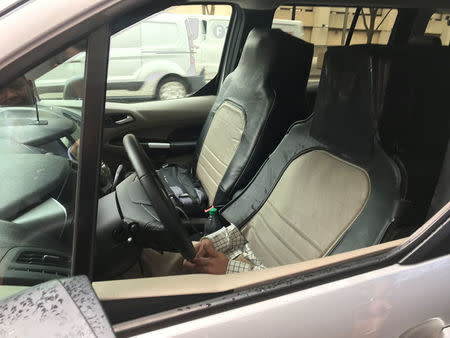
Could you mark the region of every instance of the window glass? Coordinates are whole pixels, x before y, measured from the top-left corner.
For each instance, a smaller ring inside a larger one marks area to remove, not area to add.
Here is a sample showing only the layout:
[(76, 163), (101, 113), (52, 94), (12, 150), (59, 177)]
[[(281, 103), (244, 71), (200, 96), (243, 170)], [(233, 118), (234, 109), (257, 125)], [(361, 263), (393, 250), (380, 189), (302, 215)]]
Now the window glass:
[[(314, 7), (292, 6), (280, 6), (275, 13), (272, 27), (280, 29), (314, 44), (314, 56), (310, 76), (310, 81), (318, 81), (320, 74), (324, 55), (328, 46), (344, 45), (356, 8), (340, 7)], [(352, 37), (351, 44), (387, 44), (393, 26), (397, 15), (397, 9), (364, 8), (360, 14)]]
[(128, 102), (175, 99), (184, 97), (198, 90), (208, 82), (217, 74), (231, 14), (231, 6), (223, 5), (189, 5), (171, 7), (142, 20), (133, 26), (132, 42), (130, 46), (130, 29), (126, 29), (112, 36), (108, 74), (108, 80), (107, 101)]
[[(80, 96), (84, 86), (84, 57), (85, 41), (68, 48), (26, 73), (0, 88), (0, 155), (2, 159), (0, 166), (2, 181), (0, 185), (0, 237), (4, 256), (1, 263), (0, 276), (0, 283), (8, 285), (31, 285), (51, 279), (69, 275), (72, 249), (73, 224), (77, 171), (78, 142), (80, 126), (82, 101), (73, 99)], [(63, 96), (70, 96), (70, 100), (63, 100)]]
[(140, 43), (141, 37), (140, 26), (133, 26), (124, 30), (120, 34), (116, 34), (111, 37), (111, 41), (110, 44), (111, 48), (140, 48)]
[(437, 42), (438, 38), (443, 45), (448, 46), (450, 43), (450, 13), (446, 12), (437, 12), (431, 16), (425, 31), (425, 35), (435, 37)]
[(385, 45), (388, 43), (391, 32), (397, 16), (397, 9), (368, 8), (363, 8), (358, 19), (354, 34), (352, 38), (351, 44), (380, 44)]
[(150, 48), (166, 47), (169, 48), (178, 44), (180, 40), (180, 34), (177, 23), (163, 22), (144, 22), (142, 25), (142, 46)]

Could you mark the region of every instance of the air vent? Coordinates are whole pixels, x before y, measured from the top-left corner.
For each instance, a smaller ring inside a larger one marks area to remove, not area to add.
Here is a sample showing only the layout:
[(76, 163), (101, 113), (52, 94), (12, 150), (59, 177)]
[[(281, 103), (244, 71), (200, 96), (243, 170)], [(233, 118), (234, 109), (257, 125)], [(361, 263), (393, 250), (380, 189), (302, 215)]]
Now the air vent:
[(65, 272), (49, 270), (45, 269), (21, 268), (13, 267), (12, 269), (10, 266), (9, 270), (13, 271), (28, 272), (38, 273), (45, 274), (51, 274), (51, 275), (67, 277), (69, 276), (69, 273), (65, 273)]
[(25, 264), (40, 265), (56, 267), (65, 268), (70, 268), (70, 262), (68, 257), (42, 252), (23, 251), (16, 260), (17, 263)]

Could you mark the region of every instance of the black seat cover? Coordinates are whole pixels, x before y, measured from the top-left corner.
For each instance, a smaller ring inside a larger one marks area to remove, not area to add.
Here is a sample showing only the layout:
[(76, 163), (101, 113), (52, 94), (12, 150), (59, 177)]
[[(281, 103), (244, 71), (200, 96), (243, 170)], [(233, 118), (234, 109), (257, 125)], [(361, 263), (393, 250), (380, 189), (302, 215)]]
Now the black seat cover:
[(409, 206), (405, 212), (406, 222), (410, 226), (420, 226), (425, 221), (430, 204), (441, 170), (450, 134), (450, 115), (448, 109), (448, 99), (450, 91), (450, 48), (430, 45), (426, 46), (415, 45), (399, 47), (379, 52), (385, 54), (392, 60), (385, 101), (380, 122), (380, 135), (384, 146), (388, 153), (401, 164), (406, 177), (404, 189), (404, 200)]
[[(396, 164), (382, 149), (377, 133), (377, 117), (382, 106), (386, 82), (384, 75), (389, 67), (389, 60), (377, 56), (372, 52), (377, 48), (363, 48), (359, 46), (343, 48), (339, 47), (329, 48), (325, 58), (314, 113), (309, 119), (295, 123), (247, 187), (222, 210), (221, 214), (226, 220), (240, 228), (246, 225), (260, 210), (291, 163), (299, 157), (314, 150), (323, 150), (365, 170), (370, 178), (370, 192), (363, 210), (346, 231), (338, 237), (336, 244), (330, 248), (328, 254), (341, 252), (372, 245), (380, 242), (386, 230), (395, 216), (400, 198), (401, 174)], [(290, 200), (292, 212), (303, 207), (294, 200)], [(271, 224), (274, 232), (277, 224)]]
[[(244, 187), (254, 175), (263, 162), (276, 146), (294, 121), (307, 117), (305, 98), (305, 92), (311, 64), (313, 49), (312, 45), (279, 30), (259, 29), (254, 29), (250, 33), (245, 44), (243, 52), (237, 68), (226, 78), (221, 87), (216, 100), (209, 114), (198, 141), (194, 166), (194, 172), (208, 132), (217, 111), (225, 101), (242, 110), (245, 118), (245, 126), (240, 143), (219, 184), (213, 201), (213, 205), (222, 205), (229, 201), (235, 192)], [(201, 187), (197, 179), (187, 171), (180, 168), (161, 169), (159, 174), (176, 195), (179, 195), (202, 198)], [(196, 210), (185, 210), (192, 214)]]

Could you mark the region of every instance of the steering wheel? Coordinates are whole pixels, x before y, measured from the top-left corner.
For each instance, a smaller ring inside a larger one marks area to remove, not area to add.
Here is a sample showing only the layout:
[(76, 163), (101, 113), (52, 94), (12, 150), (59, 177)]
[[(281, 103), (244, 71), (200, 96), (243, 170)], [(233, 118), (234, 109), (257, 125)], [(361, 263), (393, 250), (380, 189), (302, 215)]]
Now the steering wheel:
[(159, 177), (150, 159), (146, 154), (144, 150), (133, 134), (126, 134), (123, 139), (124, 146), (131, 163), (142, 186), (161, 222), (168, 232), (173, 244), (180, 252), (185, 259), (190, 260), (195, 257), (195, 251), (191, 241), (185, 229), (182, 225), (177, 211), (174, 206)]

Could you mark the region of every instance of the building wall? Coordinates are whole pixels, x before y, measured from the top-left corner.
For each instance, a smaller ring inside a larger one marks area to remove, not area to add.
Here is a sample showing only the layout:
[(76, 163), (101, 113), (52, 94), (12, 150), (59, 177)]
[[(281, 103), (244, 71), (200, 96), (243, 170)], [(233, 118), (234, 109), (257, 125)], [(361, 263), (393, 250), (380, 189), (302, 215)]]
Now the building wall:
[[(337, 7), (296, 7), (295, 16), (295, 20), (301, 21), (304, 27), (305, 34), (304, 39), (316, 45), (341, 45), (345, 38), (352, 21), (356, 8), (349, 8), (347, 17), (346, 32), (343, 32), (344, 24), (346, 13), (346, 9)], [(376, 29), (371, 43), (379, 43), (383, 44), (387, 43), (392, 28), (396, 18), (397, 10), (380, 9), (376, 16), (375, 25)], [(367, 34), (362, 15), (359, 16), (352, 39), (352, 44), (367, 43)], [(275, 13), (275, 18), (284, 19), (292, 19), (292, 6), (281, 6)], [(367, 24), (369, 21), (369, 10), (365, 9)]]
[[(340, 45), (343, 40), (343, 31), (346, 9), (341, 7), (305, 7), (301, 6), (296, 8), (295, 13), (295, 19), (302, 22), (304, 29), (304, 39), (316, 45)], [(388, 40), (397, 15), (397, 10), (380, 9), (375, 20), (375, 27), (377, 28), (372, 39), (372, 43), (386, 44)], [(440, 14), (438, 13), (433, 15), (426, 30), (426, 34), (440, 37), (443, 44), (447, 46), (450, 42), (450, 28), (449, 23), (450, 19), (448, 14)], [(171, 12), (199, 14), (230, 15), (232, 10), (231, 6), (225, 5), (211, 5), (207, 6), (199, 5), (188, 5), (169, 8)], [(356, 44), (367, 43), (367, 32), (361, 15), (358, 20), (354, 34), (352, 38), (352, 44)], [(293, 6), (280, 6), (275, 13), (275, 18), (291, 20), (293, 10)], [(348, 31), (356, 9), (354, 8), (348, 8), (347, 24), (346, 26)], [(368, 22), (368, 9), (365, 7), (366, 18)]]
[(450, 41), (450, 15), (446, 14), (437, 13), (432, 15), (426, 30), (426, 34), (434, 36), (440, 37), (443, 45), (449, 45)]

